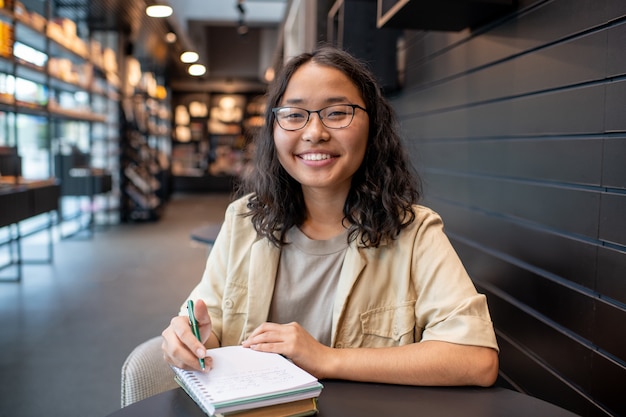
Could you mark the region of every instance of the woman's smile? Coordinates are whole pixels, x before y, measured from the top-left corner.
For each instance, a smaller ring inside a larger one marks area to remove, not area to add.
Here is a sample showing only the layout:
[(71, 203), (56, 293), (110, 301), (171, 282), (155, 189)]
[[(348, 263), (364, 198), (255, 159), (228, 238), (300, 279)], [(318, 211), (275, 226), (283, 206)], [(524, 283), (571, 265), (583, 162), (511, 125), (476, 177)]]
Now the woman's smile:
[(328, 154), (320, 153), (304, 153), (306, 154), (302, 154), (298, 155), (298, 157), (306, 161), (318, 161), (327, 160), (331, 158), (332, 158), (332, 156)]

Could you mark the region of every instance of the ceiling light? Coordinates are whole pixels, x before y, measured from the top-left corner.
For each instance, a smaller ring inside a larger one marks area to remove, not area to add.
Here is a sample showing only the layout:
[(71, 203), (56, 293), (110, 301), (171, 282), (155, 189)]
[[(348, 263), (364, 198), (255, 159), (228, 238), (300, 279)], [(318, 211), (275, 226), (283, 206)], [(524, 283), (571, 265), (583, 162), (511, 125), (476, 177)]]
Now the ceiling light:
[(204, 65), (200, 64), (192, 64), (188, 69), (188, 73), (193, 76), (200, 76), (205, 74), (206, 72), (206, 68)]
[(173, 8), (168, 5), (162, 4), (154, 4), (156, 5), (151, 5), (146, 8), (146, 13), (149, 17), (162, 18), (171, 16), (173, 12)]
[(240, 21), (238, 26), (237, 27), (237, 32), (240, 36), (244, 36), (248, 34), (249, 30), (248, 26), (242, 21)]
[(181, 54), (180, 58), (181, 62), (186, 63), (193, 63), (197, 61), (198, 61), (199, 57), (198, 53), (191, 51), (186, 51)]
[(175, 42), (176, 42), (177, 38), (176, 34), (174, 32), (170, 32), (165, 35), (165, 40), (166, 42), (171, 44)]

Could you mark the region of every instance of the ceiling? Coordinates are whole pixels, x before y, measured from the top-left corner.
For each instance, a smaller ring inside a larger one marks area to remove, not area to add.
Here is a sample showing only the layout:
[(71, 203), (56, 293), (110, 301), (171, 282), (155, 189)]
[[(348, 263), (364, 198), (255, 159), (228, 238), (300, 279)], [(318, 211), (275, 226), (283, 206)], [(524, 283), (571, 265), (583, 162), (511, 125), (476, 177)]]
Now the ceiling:
[(189, 21), (200, 22), (206, 25), (236, 25), (241, 15), (237, 6), (241, 3), (244, 13), (244, 20), (251, 25), (276, 25), (281, 21), (286, 7), (287, 0), (166, 0), (174, 9), (174, 16), (180, 26), (183, 30), (187, 30)]
[(227, 83), (239, 82), (239, 89), (246, 89), (242, 83), (249, 83), (247, 88), (258, 89), (252, 85), (262, 80), (265, 68), (271, 65), (278, 38), (278, 31), (286, 10), (288, 0), (167, 0), (174, 10), (174, 14), (169, 19), (171, 25), (181, 37), (181, 42), (184, 48), (194, 50), (200, 54), (200, 62), (207, 66), (207, 74), (199, 80), (190, 78), (187, 74), (180, 74), (174, 85), (181, 89), (193, 89), (202, 82), (206, 89), (215, 89), (214, 84), (223, 85)]

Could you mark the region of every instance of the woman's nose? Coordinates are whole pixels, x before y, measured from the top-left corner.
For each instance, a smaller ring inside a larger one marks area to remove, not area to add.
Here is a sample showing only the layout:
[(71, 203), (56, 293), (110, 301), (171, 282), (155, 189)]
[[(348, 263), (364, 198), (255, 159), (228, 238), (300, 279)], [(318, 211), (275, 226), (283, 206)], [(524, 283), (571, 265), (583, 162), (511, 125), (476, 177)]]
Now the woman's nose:
[(327, 129), (322, 122), (319, 114), (315, 113), (311, 113), (308, 121), (304, 128), (303, 127), (302, 139), (306, 141), (316, 142), (328, 140), (329, 136)]

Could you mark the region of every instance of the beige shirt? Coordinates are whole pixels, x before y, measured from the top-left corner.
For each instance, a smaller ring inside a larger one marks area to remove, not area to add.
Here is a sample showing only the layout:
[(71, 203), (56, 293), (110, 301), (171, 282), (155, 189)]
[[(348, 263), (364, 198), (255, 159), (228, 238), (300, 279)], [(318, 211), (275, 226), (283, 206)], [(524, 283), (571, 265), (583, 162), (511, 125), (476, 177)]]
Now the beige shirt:
[[(393, 241), (376, 248), (361, 248), (353, 241), (347, 249), (334, 297), (331, 328), (331, 346), (339, 348), (348, 347), (376, 347), (397, 346), (427, 340), (435, 340), (461, 344), (498, 348), (485, 297), (477, 292), (456, 253), (444, 233), (441, 218), (430, 209), (415, 205), (416, 220)], [(258, 236), (252, 225), (249, 217), (245, 217), (247, 197), (232, 202), (227, 210), (224, 223), (208, 259), (202, 279), (190, 295), (191, 299), (203, 298), (209, 307), (215, 335), (223, 346), (240, 344), (258, 326), (267, 320), (280, 258), (280, 249)], [(184, 303), (180, 314), (187, 314)]]

